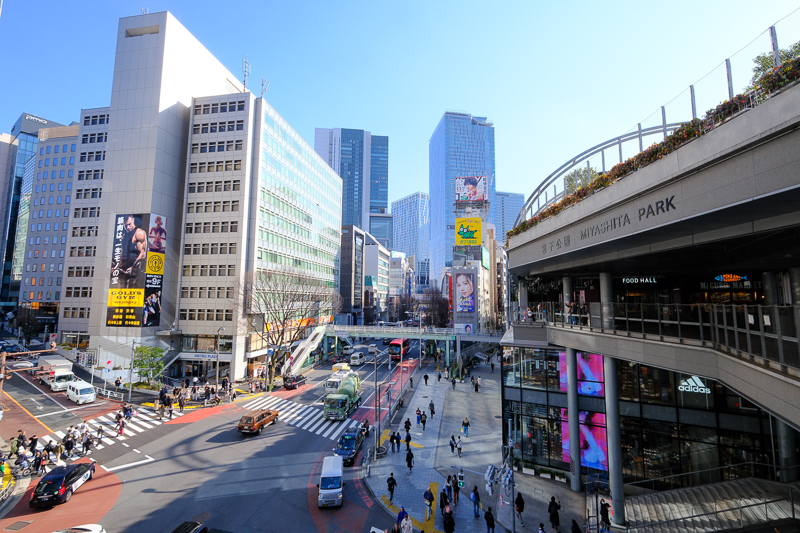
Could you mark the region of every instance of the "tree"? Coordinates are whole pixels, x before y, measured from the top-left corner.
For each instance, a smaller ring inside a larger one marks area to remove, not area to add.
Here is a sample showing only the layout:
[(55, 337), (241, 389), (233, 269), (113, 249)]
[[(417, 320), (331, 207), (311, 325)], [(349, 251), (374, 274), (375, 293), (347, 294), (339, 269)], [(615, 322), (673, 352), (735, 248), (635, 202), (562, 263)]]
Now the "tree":
[(443, 294), (438, 285), (431, 285), (425, 289), (423, 294), (425, 300), (426, 314), (430, 321), (432, 327), (446, 327), (449, 325), (450, 315), (448, 299)]
[[(757, 56), (752, 60), (755, 66), (753, 68), (753, 76), (750, 81), (750, 88), (754, 87), (757, 81), (763, 76), (771, 71), (775, 67), (773, 54), (771, 51)], [(785, 63), (800, 54), (800, 40), (786, 49), (779, 50), (780, 63)]]
[(163, 358), (165, 350), (159, 347), (143, 345), (138, 345), (134, 351), (134, 358), (132, 362), (132, 367), (140, 379), (145, 378), (149, 385), (160, 377), (164, 369), (164, 363)]
[(240, 332), (261, 341), (264, 347), (274, 347), (272, 354), (267, 356), (268, 376), (270, 385), (274, 378), (276, 367), (288, 354), (293, 343), (303, 339), (308, 328), (319, 324), (328, 322), (328, 318), (338, 313), (341, 306), (340, 297), (335, 288), (327, 282), (310, 278), (291, 268), (284, 268), (279, 270), (263, 270), (248, 274), (240, 288), (238, 301), (244, 306), (240, 328)]
[(586, 186), (593, 180), (599, 176), (599, 173), (593, 168), (591, 168), (590, 172), (587, 176), (587, 167), (580, 167), (564, 175), (563, 177), (566, 194), (571, 194), (575, 192), (577, 188)]

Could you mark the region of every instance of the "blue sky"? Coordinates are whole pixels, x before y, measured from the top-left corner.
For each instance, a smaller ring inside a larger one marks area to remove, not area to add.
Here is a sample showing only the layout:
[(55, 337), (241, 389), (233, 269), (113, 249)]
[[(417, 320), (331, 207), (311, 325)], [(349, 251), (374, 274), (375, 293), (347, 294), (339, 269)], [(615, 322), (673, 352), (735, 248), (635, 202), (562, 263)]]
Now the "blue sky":
[[(0, 30), (4, 50), (0, 58), (0, 131), (7, 132), (23, 111), (64, 123), (78, 119), (79, 109), (109, 105), (117, 18), (138, 14), (145, 5), (153, 12), (168, 10), (236, 75), (245, 56), (252, 63), (250, 86), (260, 92), (261, 77), (270, 81), (267, 99), (312, 146), (314, 127), (350, 127), (390, 137), (389, 201), (428, 188), (428, 140), (445, 110), (465, 111), (495, 122), (497, 190), (530, 193), (537, 184), (566, 160), (589, 147), (635, 128), (640, 120), (652, 126), (660, 120), (660, 106), (668, 103), (668, 121), (687, 118), (690, 111), (687, 87), (698, 80), (698, 114), (726, 98), (723, 61), (732, 55), (736, 81), (748, 78), (749, 59), (764, 48), (766, 37), (734, 56), (769, 27), (799, 7), (796, 1), (772, 0), (754, 5), (752, 1), (588, 2), (359, 1), (325, 2), (260, 0), (249, 2), (95, 0), (81, 2), (4, 0)], [(800, 11), (777, 26), (781, 47), (800, 40)], [(608, 167), (616, 163), (616, 154), (608, 159)]]

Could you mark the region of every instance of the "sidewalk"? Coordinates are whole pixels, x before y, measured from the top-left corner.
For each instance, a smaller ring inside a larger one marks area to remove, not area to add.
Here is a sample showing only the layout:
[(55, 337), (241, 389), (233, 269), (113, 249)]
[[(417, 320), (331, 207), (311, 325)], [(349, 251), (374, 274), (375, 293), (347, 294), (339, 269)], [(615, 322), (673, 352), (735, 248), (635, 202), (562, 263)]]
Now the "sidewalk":
[[(450, 383), (437, 383), (435, 368), (427, 364), (419, 371), (419, 380), (415, 379), (414, 395), (404, 412), (396, 416), (389, 431), (398, 431), (405, 436), (402, 425), (408, 417), (412, 423), (412, 450), (415, 456), (415, 467), (410, 475), (405, 464), (405, 444), (399, 453), (392, 453), (389, 447), (386, 459), (380, 459), (372, 465), (371, 474), (365, 481), (383, 507), (396, 518), (401, 504), (410, 515), (416, 531), (443, 532), (439, 506), (439, 496), (448, 475), (455, 475), (464, 467), (465, 480), (457, 506), (452, 506), (457, 532), (486, 532), (484, 511), (491, 506), (497, 524), (496, 531), (512, 531), (512, 497), (498, 484), (492, 497), (486, 492), (483, 475), (489, 464), (501, 465), (502, 412), (499, 367), (491, 374), (489, 365), (483, 364), (471, 374), (482, 379), (482, 387), (479, 393), (470, 388), (469, 378), (453, 391)], [(560, 531), (569, 532), (573, 518), (584, 527), (586, 507), (584, 494), (571, 492), (568, 484), (515, 472), (516, 490), (521, 492), (525, 501), (524, 529), (517, 520), (516, 531), (537, 531), (539, 523), (545, 523), (545, 531), (552, 533), (547, 508), (551, 495), (561, 502)], [(416, 426), (416, 407), (427, 412), (431, 399), (436, 407), (436, 416), (429, 418), (425, 433)], [(426, 521), (423, 495), (429, 484), (435, 494), (434, 519)], [(475, 519), (469, 495), (476, 484), (481, 498), (480, 518)], [(451, 434), (462, 439), (462, 458), (450, 453), (449, 443)], [(397, 482), (393, 503), (389, 504), (386, 480), (393, 471)], [(461, 424), (465, 416), (470, 420), (469, 438), (461, 432)], [(422, 377), (427, 371), (430, 385), (425, 386)]]

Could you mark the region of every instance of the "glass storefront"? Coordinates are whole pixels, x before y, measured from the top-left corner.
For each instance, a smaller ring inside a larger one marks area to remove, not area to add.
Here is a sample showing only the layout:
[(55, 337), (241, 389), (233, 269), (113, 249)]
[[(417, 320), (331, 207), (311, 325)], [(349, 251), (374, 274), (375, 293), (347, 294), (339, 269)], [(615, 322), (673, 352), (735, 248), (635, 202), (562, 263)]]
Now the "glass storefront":
[[(774, 479), (773, 444), (769, 415), (733, 391), (712, 380), (618, 360), (618, 374), (621, 422), (622, 468), (625, 482), (660, 479), (652, 488), (665, 488), (694, 485), (752, 476)], [(566, 405), (566, 351), (553, 348), (544, 349), (505, 347), (501, 367), (504, 392), (504, 437), (507, 442), (510, 436), (518, 459), (524, 463), (569, 470), (569, 436)], [(604, 395), (603, 355), (578, 352), (577, 362), (581, 436), (580, 441), (583, 472), (589, 474), (608, 469), (605, 414)], [(521, 401), (508, 400), (508, 388), (519, 389)]]
[[(181, 352), (199, 352), (210, 353), (215, 351), (215, 344), (217, 337), (213, 335), (184, 335), (181, 339)], [(219, 353), (232, 353), (233, 336), (219, 336)]]

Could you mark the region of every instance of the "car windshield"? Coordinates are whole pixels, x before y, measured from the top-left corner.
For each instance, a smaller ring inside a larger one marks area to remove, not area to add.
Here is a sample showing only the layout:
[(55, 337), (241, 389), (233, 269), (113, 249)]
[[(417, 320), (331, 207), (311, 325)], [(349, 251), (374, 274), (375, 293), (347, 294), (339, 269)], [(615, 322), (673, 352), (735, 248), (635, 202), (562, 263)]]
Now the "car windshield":
[(325, 400), (325, 402), (326, 406), (332, 408), (336, 409), (344, 406), (345, 402), (345, 400), (336, 398), (329, 398)]
[(320, 489), (326, 490), (337, 489), (341, 487), (341, 477), (321, 477)]
[(93, 391), (93, 389), (89, 388), (83, 388), (85, 389), (80, 389), (79, 392), (82, 395), (88, 395), (92, 393)]
[(347, 450), (353, 450), (355, 447), (355, 438), (350, 435), (344, 435), (340, 440), (338, 446), (340, 449)]
[(46, 494), (55, 493), (61, 488), (62, 482), (62, 478), (53, 478), (49, 479), (45, 478), (39, 482), (34, 491), (35, 494)]
[(253, 417), (243, 417), (240, 421), (241, 424), (252, 424), (253, 422)]

